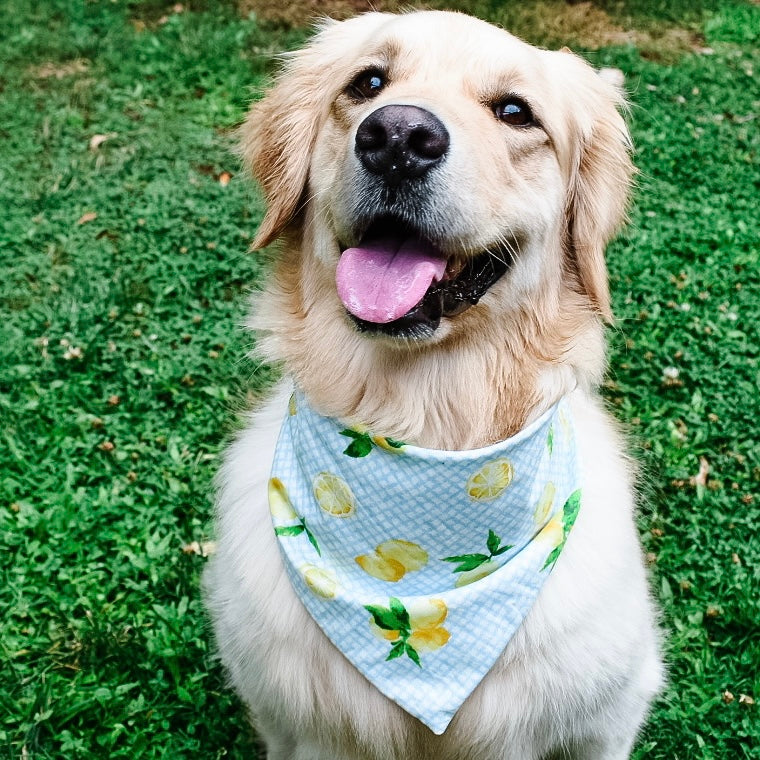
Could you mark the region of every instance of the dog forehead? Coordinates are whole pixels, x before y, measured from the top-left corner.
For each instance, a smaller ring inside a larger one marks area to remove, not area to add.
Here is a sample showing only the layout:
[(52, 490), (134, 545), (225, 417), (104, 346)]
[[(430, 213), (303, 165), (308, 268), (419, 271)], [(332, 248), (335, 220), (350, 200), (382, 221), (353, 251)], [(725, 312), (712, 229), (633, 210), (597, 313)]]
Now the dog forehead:
[(508, 74), (533, 78), (540, 75), (543, 66), (542, 51), (526, 43), (502, 29), (479, 19), (457, 12), (431, 11), (419, 11), (395, 16), (385, 17), (387, 21), (371, 33), (367, 47), (387, 58), (392, 65), (410, 76), (455, 76), (479, 82)]

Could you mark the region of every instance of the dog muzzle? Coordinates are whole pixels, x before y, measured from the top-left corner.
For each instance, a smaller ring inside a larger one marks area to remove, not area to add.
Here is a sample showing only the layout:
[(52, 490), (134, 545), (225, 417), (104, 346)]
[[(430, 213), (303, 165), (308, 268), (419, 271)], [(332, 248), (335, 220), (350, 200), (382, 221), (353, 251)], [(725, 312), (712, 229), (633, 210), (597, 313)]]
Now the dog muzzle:
[(299, 391), (291, 399), (276, 448), (269, 488), (269, 503), (285, 566), (298, 597), (330, 640), (376, 688), (438, 734), (442, 734), (461, 705), (488, 672), (527, 615), (568, 540), (580, 507), (581, 489), (571, 413), (565, 398), (512, 438), (484, 448), (462, 451), (424, 449), (380, 436), (359, 424), (349, 427), (314, 412)]

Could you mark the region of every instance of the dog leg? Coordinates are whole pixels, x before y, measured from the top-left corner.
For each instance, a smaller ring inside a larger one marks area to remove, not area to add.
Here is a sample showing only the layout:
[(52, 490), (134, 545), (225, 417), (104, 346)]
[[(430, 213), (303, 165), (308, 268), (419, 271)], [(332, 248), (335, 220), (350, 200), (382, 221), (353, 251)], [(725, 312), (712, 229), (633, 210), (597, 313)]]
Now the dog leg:
[(328, 751), (309, 743), (299, 742), (295, 749), (294, 753), (289, 756), (288, 760), (348, 760), (345, 756), (341, 757), (336, 756), (332, 751)]
[(567, 760), (627, 760), (630, 756), (638, 734), (638, 724), (629, 726), (624, 730), (601, 737), (577, 742), (567, 754)]
[(266, 760), (291, 760), (294, 756), (294, 744), (290, 741), (286, 740), (281, 742), (268, 742), (266, 746)]
[(293, 760), (296, 747), (296, 742), (289, 734), (267, 728), (262, 726), (257, 726), (257, 732), (265, 749), (265, 754), (266, 760)]
[(628, 760), (632, 750), (635, 738), (624, 740), (612, 739), (589, 742), (580, 746), (569, 756), (573, 760)]

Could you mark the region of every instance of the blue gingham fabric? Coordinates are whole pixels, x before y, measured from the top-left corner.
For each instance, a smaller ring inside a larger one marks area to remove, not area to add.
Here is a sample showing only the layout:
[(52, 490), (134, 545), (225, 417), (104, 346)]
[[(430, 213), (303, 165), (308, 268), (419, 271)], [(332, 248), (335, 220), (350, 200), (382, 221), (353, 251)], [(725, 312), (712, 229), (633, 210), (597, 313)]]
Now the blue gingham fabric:
[(291, 398), (276, 449), (268, 492), (274, 527), (292, 585), (310, 614), (343, 655), (383, 693), (438, 734), (443, 733), (459, 707), (488, 672), (528, 612), (566, 543), (580, 506), (581, 494), (572, 421), (565, 399), (510, 439), (478, 450), (452, 451), (424, 449), (377, 435), (360, 424), (349, 427), (314, 412), (299, 391)]

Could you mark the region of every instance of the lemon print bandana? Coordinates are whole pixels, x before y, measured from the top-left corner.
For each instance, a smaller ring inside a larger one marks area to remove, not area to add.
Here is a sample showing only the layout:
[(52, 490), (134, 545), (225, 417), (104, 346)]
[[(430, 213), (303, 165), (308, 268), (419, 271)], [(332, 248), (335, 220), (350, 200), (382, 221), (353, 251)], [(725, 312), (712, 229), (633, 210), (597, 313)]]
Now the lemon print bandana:
[(565, 399), (509, 440), (476, 450), (446, 451), (420, 448), (380, 436), (359, 423), (350, 427), (315, 413), (298, 391), (290, 401), (277, 445), (269, 487), (269, 502), (275, 531), (292, 584), (307, 610), (343, 655), (383, 693), (438, 734), (443, 733), (459, 707), (488, 672), (525, 617), (562, 552), (580, 508), (581, 494), (571, 414)]

